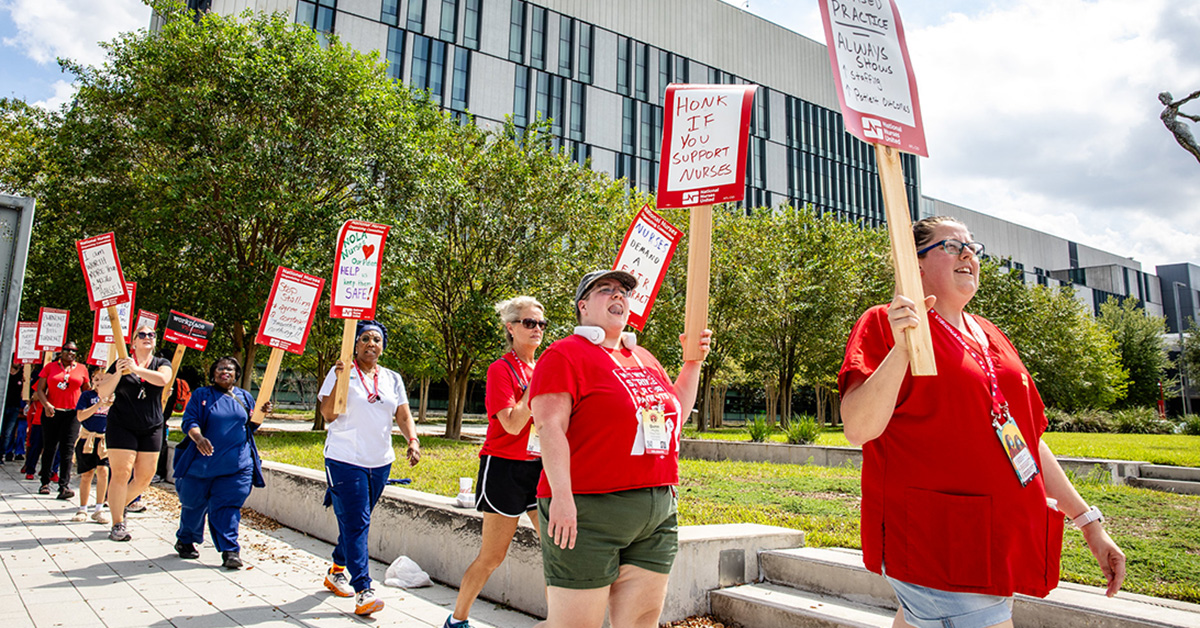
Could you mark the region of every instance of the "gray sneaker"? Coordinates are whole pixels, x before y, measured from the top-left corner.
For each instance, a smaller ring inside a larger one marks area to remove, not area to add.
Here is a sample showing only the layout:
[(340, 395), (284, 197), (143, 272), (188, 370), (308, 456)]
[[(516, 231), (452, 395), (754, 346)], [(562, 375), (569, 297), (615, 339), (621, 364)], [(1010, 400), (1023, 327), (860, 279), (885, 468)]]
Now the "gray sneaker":
[(123, 542), (129, 541), (131, 538), (131, 534), (127, 531), (125, 523), (121, 522), (113, 525), (109, 534), (109, 538), (114, 541)]

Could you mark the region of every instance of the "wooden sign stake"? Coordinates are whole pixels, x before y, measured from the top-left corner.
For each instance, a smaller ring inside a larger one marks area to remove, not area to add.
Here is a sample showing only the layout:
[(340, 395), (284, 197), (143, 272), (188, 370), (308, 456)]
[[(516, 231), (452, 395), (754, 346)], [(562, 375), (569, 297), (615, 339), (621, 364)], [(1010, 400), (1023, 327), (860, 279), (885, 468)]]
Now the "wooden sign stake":
[(32, 370), (32, 364), (22, 364), (23, 373), (22, 396), (22, 401), (29, 401), (31, 392), (30, 389), (30, 381)]
[(261, 409), (265, 403), (270, 400), (284, 353), (284, 350), (277, 347), (272, 350), (255, 405), (254, 412), (251, 420), (256, 424), (261, 424), (265, 418), (265, 412)]
[(43, 354), (43, 367), (47, 366), (53, 359), (53, 351), (44, 351)]
[[(118, 356), (121, 359), (129, 358), (129, 354), (126, 345), (126, 341), (123, 335), (123, 330), (121, 327), (120, 319), (116, 305), (106, 307), (111, 325), (113, 336), (113, 343), (117, 350)], [(129, 372), (123, 372), (121, 375), (127, 374)]]
[(700, 361), (705, 358), (698, 342), (707, 325), (707, 314), (709, 297), (712, 223), (712, 205), (701, 205), (691, 208), (688, 250), (688, 268), (685, 311), (685, 340), (683, 350), (683, 361)]
[(174, 382), (178, 375), (179, 370), (186, 348), (183, 344), (177, 344), (172, 361), (172, 376), (163, 390), (162, 401), (164, 413), (166, 412), (166, 405), (173, 389)]
[(350, 368), (353, 358), (354, 345), (356, 340), (355, 335), (358, 321), (354, 319), (344, 319), (344, 327), (341, 348), (340, 359), (344, 366), (337, 378), (334, 393), (334, 406), (333, 411), (335, 416), (345, 413), (347, 404)]
[(932, 345), (930, 330), (927, 322), (924, 295), (912, 231), (911, 217), (903, 180), (903, 173), (899, 153), (894, 148), (876, 143), (875, 148), (891, 247), (897, 293), (906, 297), (915, 303), (920, 324), (916, 327), (905, 330), (909, 351), (912, 376), (937, 375)]
[(110, 343), (107, 354), (107, 358), (108, 364), (112, 364), (116, 359), (116, 348), (114, 344)]

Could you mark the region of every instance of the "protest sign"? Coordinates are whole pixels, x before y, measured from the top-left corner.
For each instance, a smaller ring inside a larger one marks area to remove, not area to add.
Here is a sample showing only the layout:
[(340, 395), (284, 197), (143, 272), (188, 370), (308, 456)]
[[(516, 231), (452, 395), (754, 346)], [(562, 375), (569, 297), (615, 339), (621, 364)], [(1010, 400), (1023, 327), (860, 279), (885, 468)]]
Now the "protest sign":
[(21, 399), (27, 402), (30, 398), (30, 381), (33, 364), (39, 361), (39, 352), (36, 347), (38, 328), (38, 322), (18, 322), (17, 327), (14, 354), (14, 364), (21, 364), (23, 373)]
[(145, 327), (149, 327), (156, 330), (157, 328), (158, 315), (154, 313), (143, 310), (138, 310), (136, 322), (132, 329), (135, 330)]
[(324, 284), (324, 279), (279, 266), (277, 271), (256, 338), (256, 343), (271, 347), (272, 351), (261, 385), (252, 420), (260, 424), (265, 416), (261, 409), (265, 402), (270, 399), (284, 351), (302, 355)]
[(639, 330), (643, 329), (676, 248), (682, 237), (682, 232), (656, 213), (647, 205), (641, 209), (628, 229), (614, 265), (614, 269), (629, 272), (637, 279), (638, 285), (628, 297), (630, 312), (629, 325)]
[(924, 304), (924, 295), (911, 227), (911, 217), (898, 150), (928, 157), (916, 85), (898, 10), (894, 0), (819, 0), (829, 55), (841, 106), (845, 129), (860, 139), (874, 145), (891, 246), (897, 292), (915, 303), (920, 325), (904, 330), (908, 341), (911, 373), (915, 376), (936, 374), (931, 337)]
[[(131, 324), (131, 313), (136, 298), (137, 282), (126, 282), (128, 301), (115, 306), (120, 324), (120, 333), (123, 338), (128, 338), (132, 332)], [(92, 343), (114, 343), (114, 332), (109, 314), (109, 308), (102, 308), (95, 311)]]
[[(205, 350), (209, 338), (214, 328), (213, 323), (171, 310), (166, 321), (163, 339), (177, 344), (172, 361), (172, 374), (171, 381), (163, 388), (162, 399), (164, 407), (172, 392), (174, 381), (178, 374), (181, 363), (187, 347), (201, 351)], [(143, 314), (154, 317), (156, 325), (157, 315), (140, 310), (139, 315)]]
[(672, 84), (667, 87), (664, 108), (666, 113), (663, 132), (660, 172), (656, 204), (658, 208), (688, 207), (743, 200), (745, 191), (745, 165), (751, 109), (756, 85), (702, 85)]
[[(382, 259), (385, 242), (390, 226), (351, 220), (344, 223), (340, 230), (334, 262), (334, 273), (331, 282), (331, 317), (345, 319), (344, 324), (340, 358), (345, 365), (353, 359), (354, 335), (357, 320), (374, 319), (382, 268)], [(345, 411), (349, 381), (349, 369), (344, 369), (338, 376), (334, 392), (334, 412), (339, 415)]]
[(56, 351), (62, 347), (66, 340), (70, 311), (66, 310), (42, 307), (39, 311), (37, 334), (35, 349), (39, 351)]
[(77, 251), (84, 277), (91, 309), (95, 310), (123, 303), (127, 300), (126, 286), (116, 249), (114, 234), (109, 233), (77, 241)]
[(111, 343), (93, 341), (86, 363), (91, 365), (95, 365), (101, 367), (106, 367), (114, 350)]

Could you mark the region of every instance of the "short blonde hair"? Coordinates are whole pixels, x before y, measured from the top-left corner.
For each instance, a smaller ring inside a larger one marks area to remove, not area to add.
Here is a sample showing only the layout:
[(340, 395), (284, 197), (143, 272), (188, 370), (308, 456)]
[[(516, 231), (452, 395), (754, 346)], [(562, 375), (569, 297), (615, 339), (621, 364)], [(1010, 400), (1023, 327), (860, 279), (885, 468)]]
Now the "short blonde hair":
[(494, 304), (495, 311), (499, 315), (505, 335), (507, 347), (511, 349), (513, 341), (513, 336), (507, 331), (507, 323), (514, 323), (519, 321), (521, 311), (527, 308), (536, 308), (544, 312), (545, 308), (538, 300), (530, 296), (519, 296)]

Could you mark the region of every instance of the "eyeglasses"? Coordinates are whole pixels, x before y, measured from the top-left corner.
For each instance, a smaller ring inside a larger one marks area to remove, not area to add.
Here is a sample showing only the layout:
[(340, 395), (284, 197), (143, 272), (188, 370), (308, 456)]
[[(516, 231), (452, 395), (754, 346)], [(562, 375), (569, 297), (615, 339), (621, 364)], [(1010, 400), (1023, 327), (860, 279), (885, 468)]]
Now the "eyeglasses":
[(76, 353), (78, 349), (74, 348), (65, 348), (60, 351), (63, 353)]
[(985, 249), (985, 245), (979, 242), (972, 242), (964, 243), (956, 239), (944, 239), (944, 240), (931, 244), (917, 251), (917, 256), (922, 255), (931, 250), (940, 246), (946, 253), (956, 257), (961, 255), (964, 249), (968, 250), (976, 257), (980, 257)]
[(524, 318), (519, 321), (525, 329), (531, 330), (537, 328), (546, 329), (550, 321), (544, 319), (540, 320), (531, 318)]
[(137, 332), (135, 336), (139, 339), (152, 339), (156, 338), (156, 332), (150, 331), (152, 332)]
[(622, 287), (607, 285), (596, 289), (592, 292), (608, 298), (615, 294), (619, 294), (623, 297), (628, 298), (630, 291)]

